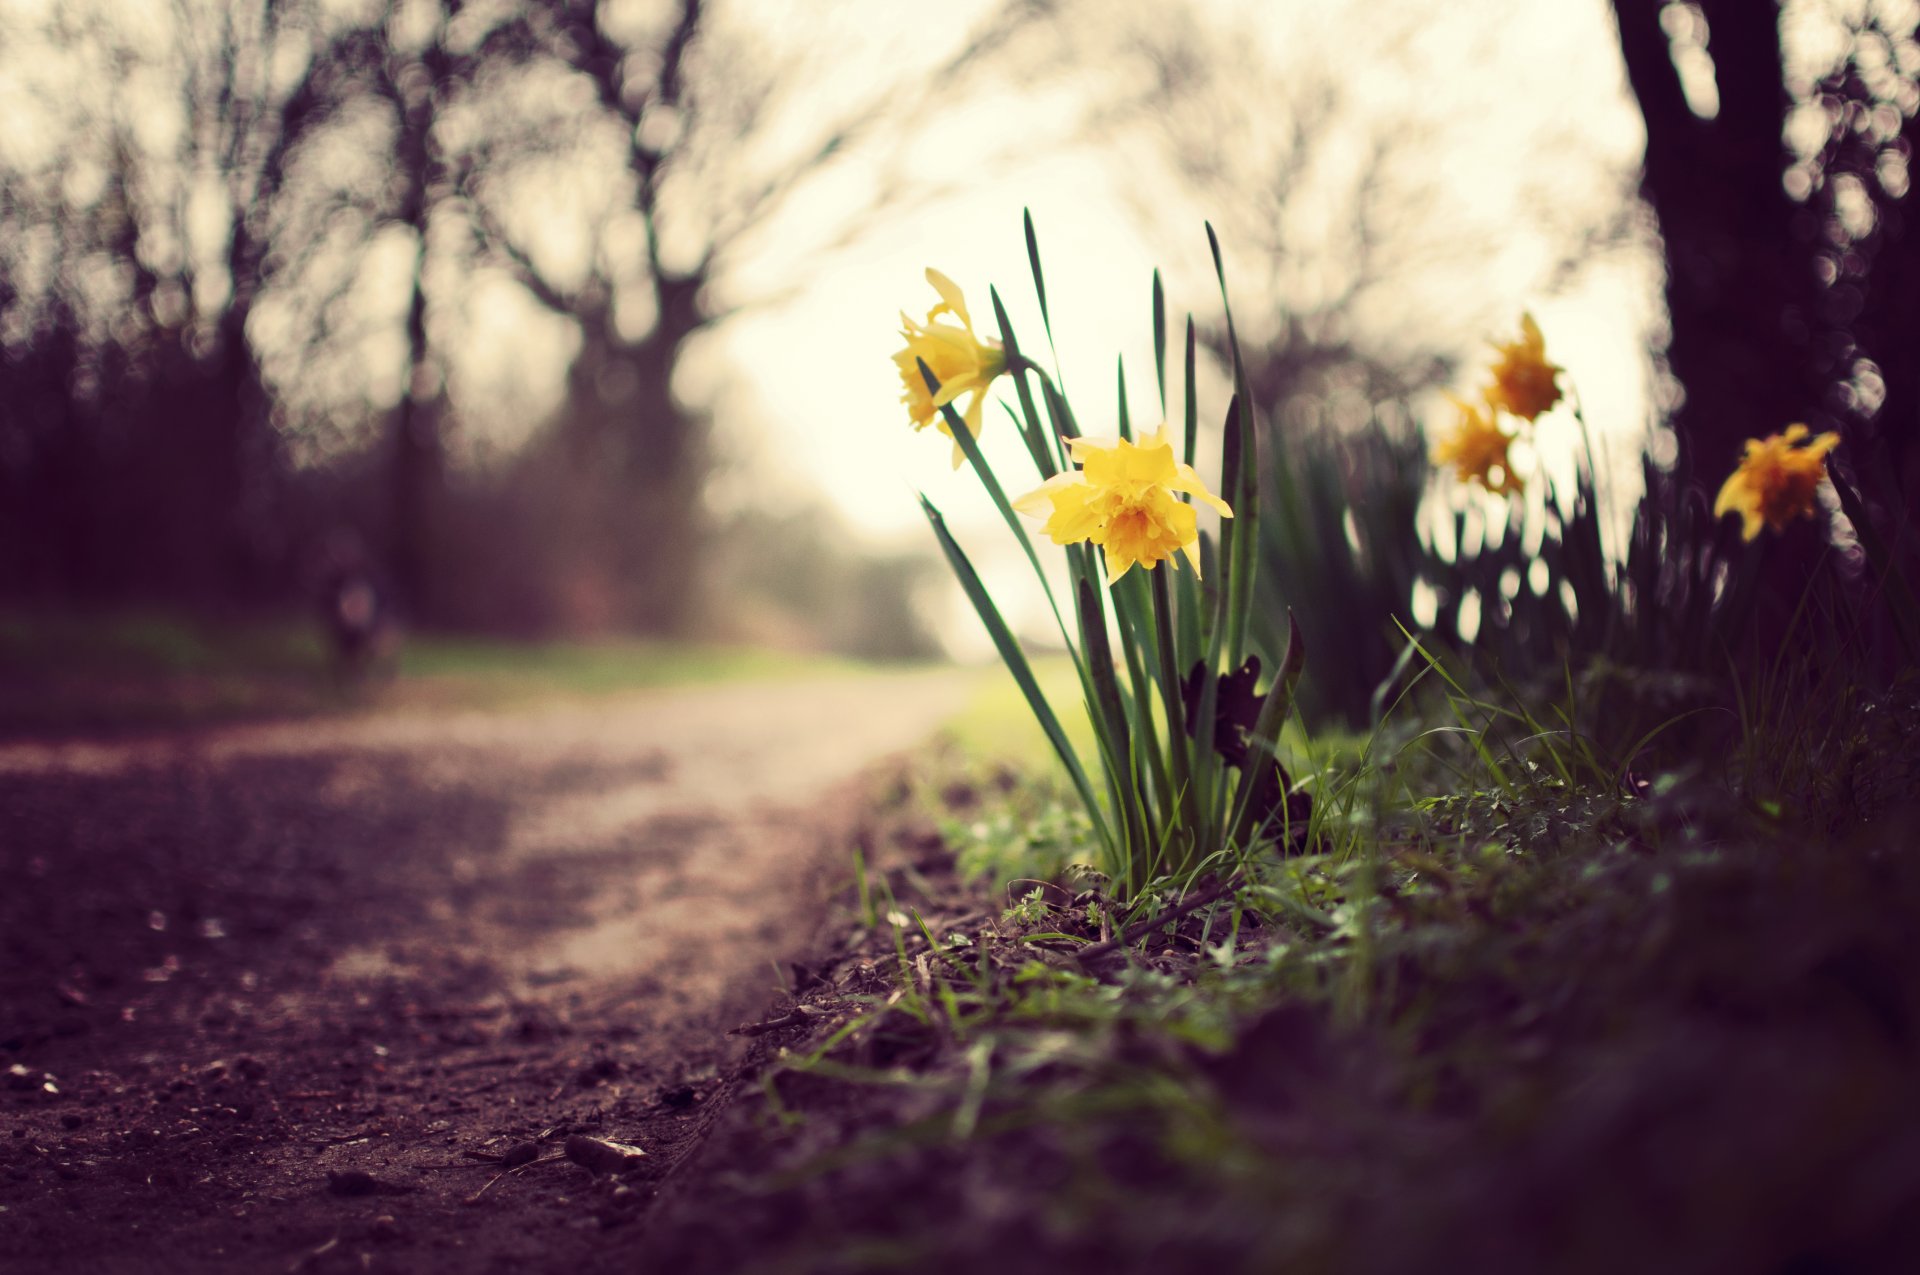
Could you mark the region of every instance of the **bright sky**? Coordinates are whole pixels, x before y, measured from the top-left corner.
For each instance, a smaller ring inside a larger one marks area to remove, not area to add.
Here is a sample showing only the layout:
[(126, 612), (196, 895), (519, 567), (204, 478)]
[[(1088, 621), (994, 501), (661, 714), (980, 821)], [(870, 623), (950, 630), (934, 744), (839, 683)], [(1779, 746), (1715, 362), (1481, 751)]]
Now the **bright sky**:
[[(1087, 432), (1113, 432), (1116, 357), (1124, 357), (1135, 419), (1156, 417), (1150, 322), (1150, 279), (1156, 264), (1168, 278), (1176, 350), (1180, 314), (1189, 307), (1204, 318), (1217, 313), (1202, 218), (1212, 215), (1226, 229), (1232, 216), (1155, 195), (1170, 225), (1144, 227), (1125, 183), (1154, 168), (1137, 153), (1117, 155), (1088, 146), (977, 182), (963, 196), (880, 228), (837, 264), (829, 277), (790, 303), (731, 322), (693, 392), (716, 389), (720, 423), (738, 451), (763, 457), (718, 493), (721, 501), (774, 499), (782, 482), (818, 486), (862, 529), (879, 537), (914, 529), (922, 522), (912, 494), (921, 489), (960, 523), (983, 524), (994, 518), (971, 475), (949, 470), (946, 440), (912, 431), (898, 402), (901, 389), (892, 361), (901, 309), (920, 319), (936, 299), (921, 274), (931, 264), (965, 289), (977, 325), (992, 331), (988, 284), (997, 286), (1029, 353), (1045, 350), (1020, 227), (1022, 207), (1032, 208), (1039, 235), (1064, 377)], [(1500, 84), (1510, 112), (1482, 128), (1448, 129), (1451, 168), (1461, 184), (1516, 194), (1529, 175), (1517, 169), (1566, 134), (1591, 147), (1587, 168), (1624, 173), (1637, 154), (1640, 124), (1626, 93), (1605, 0), (1517, 6), (1486, 0), (1439, 9), (1421, 38), (1454, 43), (1456, 58), (1424, 64), (1432, 83), (1408, 82), (1395, 67), (1377, 96), (1384, 106), (1412, 101), (1447, 102), (1463, 77)], [(1544, 250), (1528, 239), (1539, 208), (1515, 204), (1486, 218), (1502, 237), (1468, 260), (1437, 266), (1416, 309), (1469, 316), (1443, 338), (1468, 361), (1530, 308), (1545, 329), (1553, 356), (1568, 367), (1597, 429), (1637, 438), (1645, 423), (1645, 338), (1652, 315), (1650, 267), (1643, 253), (1609, 253), (1591, 269), (1549, 288)], [(989, 408), (985, 447), (1010, 492), (1029, 484), (1031, 470), (997, 406)], [(1300, 6), (1250, 6), (1278, 46), (1301, 20), (1331, 26), (1354, 22), (1369, 6), (1333, 3), (1302, 20)], [(1241, 321), (1256, 325), (1265, 266), (1228, 239), (1222, 243)], [(1463, 61), (1488, 30), (1475, 11), (1505, 14), (1492, 61)], [(1605, 216), (1593, 190), (1571, 185), (1567, 194), (1588, 206), (1555, 210), (1558, 223)], [(1202, 422), (1217, 420), (1226, 404), (1219, 384), (1202, 389)], [(1488, 212), (1483, 201), (1441, 201), (1436, 216)], [(1019, 128), (1015, 106), (993, 126)]]
[[(1167, 276), (1174, 343), (1182, 313), (1218, 314), (1202, 219), (1219, 226), (1242, 330), (1256, 334), (1271, 308), (1262, 292), (1273, 266), (1263, 247), (1235, 234), (1256, 206), (1251, 198), (1210, 202), (1173, 177), (1146, 131), (1061, 146), (1042, 138), (1070, 131), (1077, 87), (1112, 95), (1104, 66), (1035, 95), (1017, 88), (945, 103), (914, 152), (922, 175), (962, 181), (957, 195), (880, 222), (850, 249), (819, 262), (804, 254), (846, 211), (827, 197), (787, 219), (728, 285), (749, 298), (801, 284), (797, 296), (730, 321), (682, 370), (688, 398), (713, 408), (730, 470), (714, 493), (719, 506), (821, 492), (862, 532), (883, 539), (918, 532), (914, 492), (922, 489), (964, 526), (992, 516), (970, 476), (950, 471), (945, 441), (907, 428), (893, 362), (900, 310), (921, 318), (934, 299), (922, 271), (936, 265), (965, 288), (980, 326), (992, 329), (988, 285), (997, 285), (1031, 352), (1044, 344), (1021, 235), (1021, 209), (1032, 208), (1044, 252), (1063, 376), (1089, 432), (1112, 432), (1115, 358), (1125, 357), (1136, 417), (1154, 416), (1148, 296), (1155, 265)], [(1578, 384), (1597, 429), (1634, 436), (1644, 423), (1644, 359), (1654, 283), (1645, 253), (1610, 252), (1570, 279), (1546, 277), (1569, 228), (1594, 224), (1615, 207), (1639, 145), (1639, 120), (1625, 94), (1607, 0), (1460, 0), (1442, 8), (1383, 0), (1322, 0), (1312, 5), (1200, 0), (1200, 10), (1264, 46), (1272, 70), (1246, 78), (1223, 154), (1269, 134), (1290, 100), (1331, 67), (1350, 103), (1332, 122), (1331, 165), (1379, 135), (1424, 128), (1433, 135), (1415, 242), (1447, 244), (1449, 258), (1407, 274), (1414, 284), (1356, 309), (1356, 324), (1408, 331), (1423, 344), (1470, 358), (1531, 308)], [(460, 264), (429, 289), (461, 300), (431, 315), (436, 343), (451, 352), (463, 445), (485, 452), (515, 446), (558, 401), (573, 336), (500, 274)], [(32, 148), (65, 135), (62, 114), (107, 93), (98, 51), (80, 42), (0, 65), (0, 159), (59, 165)], [(851, 2), (830, 11), (842, 26), (825, 95), (776, 115), (770, 146), (790, 122), (797, 137), (927, 54), (928, 32), (889, 4)], [(390, 235), (362, 260), (355, 291), (369, 317), (357, 342), (335, 340), (333, 385), (359, 383), (376, 409), (398, 397), (404, 376), (405, 243)], [(1339, 270), (1341, 191), (1338, 176), (1286, 204), (1294, 293)], [(590, 253), (578, 207), (621, 197), (605, 180), (534, 173), (526, 216), (558, 228), (538, 245), (549, 262)], [(297, 315), (270, 295), (255, 316), (261, 336), (311, 363)], [(985, 445), (1012, 490), (1027, 480), (1003, 416), (990, 407)], [(0, 0), (0, 31), (35, 29), (55, 11), (43, 0)], [(162, 11), (156, 0), (78, 0), (75, 21), (102, 5), (122, 22)], [(795, 33), (768, 28), (763, 6), (714, 10), (775, 46)], [(941, 13), (956, 38), (993, 0), (953, 0)], [(974, 149), (1013, 138), (1021, 162), (980, 168)], [(346, 133), (329, 168), (346, 174), (366, 143)], [(1226, 405), (1216, 377), (1202, 393), (1202, 421), (1216, 421)], [(83, 154), (64, 168), (69, 186), (102, 176)], [(186, 122), (141, 110), (142, 126), (176, 134)], [(631, 0), (635, 22), (657, 5)]]
[[(965, 290), (977, 326), (992, 332), (988, 285), (997, 286), (1029, 354), (1045, 352), (1022, 236), (1021, 209), (1030, 207), (1038, 230), (1063, 378), (1088, 433), (1115, 431), (1115, 358), (1125, 358), (1133, 418), (1149, 425), (1158, 415), (1152, 365), (1150, 278), (1157, 265), (1169, 283), (1171, 403), (1177, 404), (1180, 318), (1189, 308), (1204, 320), (1219, 313), (1202, 219), (1217, 220), (1242, 331), (1260, 326), (1268, 264), (1230, 238), (1238, 209), (1207, 208), (1174, 192), (1128, 189), (1160, 170), (1141, 144), (1125, 152), (1088, 145), (971, 183), (963, 196), (885, 224), (834, 265), (829, 276), (787, 304), (734, 320), (688, 381), (692, 394), (713, 393), (722, 441), (738, 461), (713, 492), (720, 508), (816, 488), (876, 544), (930, 541), (914, 497), (922, 491), (946, 513), (1017, 625), (1044, 632), (1047, 614), (1024, 564), (970, 471), (952, 471), (946, 439), (909, 428), (893, 363), (900, 309), (919, 319), (936, 300), (922, 273), (931, 264)], [(1422, 211), (1427, 219), (1460, 218), (1452, 258), (1417, 274), (1419, 295), (1390, 298), (1383, 324), (1406, 319), (1478, 375), (1490, 337), (1512, 338), (1522, 308), (1534, 312), (1625, 485), (1637, 488), (1638, 450), (1647, 425), (1649, 332), (1656, 315), (1657, 268), (1643, 243), (1601, 254), (1573, 276), (1549, 281), (1555, 226), (1594, 224), (1618, 207), (1640, 147), (1640, 122), (1627, 94), (1606, 0), (1560, 0), (1551, 6), (1482, 0), (1432, 10), (1415, 30), (1410, 54), (1358, 77), (1361, 113), (1459, 112), (1435, 125), (1452, 188)], [(1255, 19), (1284, 68), (1290, 39), (1345, 51), (1367, 66), (1366, 3), (1234, 6), (1221, 0), (1222, 16)], [(1010, 495), (1038, 480), (997, 403), (988, 406), (984, 448)], [(1556, 467), (1567, 466), (1578, 427), (1565, 412), (1543, 422), (1542, 443)], [(1201, 421), (1217, 422), (1226, 407), (1226, 386), (1202, 370)], [(1018, 103), (971, 127), (1020, 129)], [(948, 632), (960, 637), (977, 627), (955, 595)], [(1491, 83), (1500, 112), (1480, 120), (1478, 91)], [(1557, 162), (1568, 170), (1563, 183), (1537, 169)], [(1137, 213), (1143, 201), (1162, 214), (1153, 226)], [(1542, 185), (1560, 207), (1539, 206)]]
[[(1512, 334), (1522, 308), (1534, 312), (1600, 434), (1629, 472), (1648, 417), (1646, 349), (1657, 314), (1657, 270), (1644, 241), (1587, 256), (1579, 270), (1554, 275), (1576, 232), (1600, 224), (1621, 207), (1641, 143), (1641, 125), (1626, 90), (1607, 0), (1462, 0), (1443, 6), (1380, 0), (1317, 0), (1313, 5), (1201, 0), (1201, 10), (1272, 64), (1225, 98), (1216, 158), (1237, 164), (1284, 125), (1287, 104), (1330, 78), (1346, 96), (1316, 170), (1267, 223), (1257, 181), (1212, 203), (1172, 175), (1147, 130), (1062, 146), (1037, 139), (1062, 132), (1079, 90), (1112, 93), (1111, 60), (1035, 97), (1024, 74), (993, 96), (944, 102), (914, 153), (922, 174), (960, 182), (957, 194), (880, 221), (848, 250), (818, 261), (796, 246), (819, 240), (847, 211), (827, 197), (800, 208), (727, 283), (746, 297), (802, 285), (788, 300), (727, 322), (683, 368), (682, 390), (713, 411), (725, 468), (712, 496), (720, 509), (825, 496), (858, 532), (878, 542), (925, 542), (915, 492), (924, 491), (984, 556), (1010, 551), (972, 474), (951, 470), (946, 439), (908, 428), (893, 361), (900, 310), (922, 318), (935, 299), (922, 271), (936, 265), (965, 289), (978, 326), (993, 331), (988, 285), (997, 285), (1030, 354), (1045, 349), (1021, 232), (1021, 209), (1031, 208), (1040, 237), (1064, 382), (1089, 433), (1114, 431), (1116, 358), (1125, 358), (1135, 419), (1154, 419), (1149, 279), (1156, 264), (1167, 278), (1172, 349), (1185, 310), (1211, 320), (1217, 304), (1202, 219), (1217, 223), (1243, 334), (1255, 335), (1274, 310), (1264, 289), (1278, 270), (1296, 296), (1340, 275), (1347, 251), (1341, 165), (1382, 136), (1420, 139), (1395, 166), (1411, 251), (1439, 251), (1400, 270), (1407, 282), (1356, 307), (1354, 324), (1458, 356), (1472, 376), (1490, 338)], [(482, 271), (468, 278), (429, 279), (430, 294), (464, 299), (431, 315), (436, 342), (455, 352), (452, 378), (465, 447), (511, 448), (557, 404), (572, 336), (504, 278)], [(854, 102), (928, 50), (929, 31), (883, 0), (806, 17), (843, 24), (826, 93)], [(0, 153), (59, 130), (34, 126), (60, 109), (57, 59), (26, 65), (0, 66)], [(355, 365), (375, 409), (399, 394), (405, 351), (396, 322), (381, 323), (336, 357)], [(984, 447), (1012, 494), (1035, 482), (1000, 408), (989, 405)], [(404, 311), (404, 269), (362, 269), (366, 310), (396, 320)], [(605, 171), (576, 189), (543, 177), (533, 195), (574, 200), (621, 198)], [(772, 46), (790, 34), (767, 28), (765, 6), (714, 9)], [(0, 19), (31, 25), (52, 11), (43, 0), (0, 0)], [(774, 116), (803, 134), (837, 104), (818, 100)], [(1210, 373), (1201, 387), (1201, 421), (1216, 423), (1226, 407), (1225, 387)], [(992, 0), (954, 0), (941, 14), (955, 34)], [(1011, 139), (1021, 161), (982, 168), (975, 147)], [(1271, 231), (1292, 245), (1280, 266), (1251, 238)], [(269, 300), (255, 316), (263, 335), (292, 320)], [(561, 234), (546, 245), (554, 255), (591, 250)], [(582, 224), (576, 209), (551, 211), (553, 225)], [(632, 0), (633, 20), (645, 22), (650, 0)]]

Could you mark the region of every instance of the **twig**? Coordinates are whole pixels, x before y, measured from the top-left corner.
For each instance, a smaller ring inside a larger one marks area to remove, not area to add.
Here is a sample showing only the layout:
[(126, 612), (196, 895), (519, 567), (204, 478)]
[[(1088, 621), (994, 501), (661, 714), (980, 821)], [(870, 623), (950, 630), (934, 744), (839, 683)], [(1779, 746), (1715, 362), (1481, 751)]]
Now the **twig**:
[(539, 1166), (567, 1162), (569, 1158), (564, 1154), (535, 1160), (500, 1173), (491, 1179), (472, 1195), (462, 1201), (463, 1205), (472, 1206), (478, 1205), (486, 1191), (499, 1181), (510, 1176), (516, 1176)]
[(726, 1034), (751, 1037), (811, 1021), (826, 1012), (810, 1006), (801, 1006), (784, 1015), (760, 1022), (745, 1025), (729, 1030)]
[(308, 1144), (316, 1148), (321, 1148), (348, 1144), (373, 1138), (379, 1131), (375, 1129), (369, 1129), (359, 1133), (319, 1139), (308, 1139)]
[(1143, 936), (1170, 922), (1176, 921), (1232, 893), (1242, 884), (1242, 875), (1237, 873), (1225, 881), (1192, 896), (1176, 906), (1149, 919), (1126, 927), (1118, 938), (1077, 950), (1074, 954), (1082, 964), (1102, 958), (1130, 945)]
[(522, 1079), (528, 1070), (524, 1065), (508, 1073), (483, 1084), (469, 1088), (461, 1092), (462, 1097), (474, 1096), (490, 1092), (508, 1083)]

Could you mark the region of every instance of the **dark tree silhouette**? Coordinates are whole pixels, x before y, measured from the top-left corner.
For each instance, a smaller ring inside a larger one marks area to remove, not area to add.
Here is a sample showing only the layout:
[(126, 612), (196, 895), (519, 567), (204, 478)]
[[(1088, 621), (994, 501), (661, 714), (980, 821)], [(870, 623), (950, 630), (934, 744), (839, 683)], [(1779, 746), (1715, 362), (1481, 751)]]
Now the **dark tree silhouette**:
[[(583, 592), (604, 600), (602, 621), (641, 631), (670, 632), (687, 618), (701, 534), (701, 494), (710, 464), (703, 415), (676, 396), (673, 379), (690, 342), (737, 312), (775, 298), (723, 287), (752, 237), (777, 221), (796, 197), (850, 153), (863, 152), (882, 175), (863, 207), (809, 253), (822, 257), (907, 201), (898, 163), (916, 126), (936, 104), (957, 94), (1044, 6), (1012, 2), (988, 18), (975, 36), (919, 83), (885, 83), (858, 104), (820, 119), (801, 141), (768, 158), (758, 143), (767, 132), (813, 109), (805, 96), (833, 74), (832, 50), (806, 47), (774, 56), (719, 22), (703, 0), (679, 0), (660, 24), (637, 33), (608, 26), (613, 5), (596, 0), (530, 0), (527, 19), (542, 57), (588, 86), (602, 121), (613, 125), (638, 243), (625, 253), (600, 238), (583, 276), (554, 268), (513, 213), (510, 176), (515, 166), (575, 139), (548, 119), (524, 118), (469, 153), (455, 181), (486, 247), (540, 303), (576, 324), (580, 338), (556, 432), (535, 462), (547, 470), (541, 481), (570, 493), (553, 517), (572, 520), (579, 531), (565, 537), (575, 577), (590, 577)], [(631, 318), (635, 309), (652, 312), (638, 332)]]
[(158, 147), (141, 119), (155, 101), (111, 74), (77, 87), (67, 158), (105, 173), (99, 193), (75, 192), (52, 169), (10, 175), (0, 234), (13, 250), (0, 259), (0, 307), (8, 348), (0, 397), (23, 408), (4, 422), (12, 458), (3, 505), (12, 541), (32, 548), (6, 555), (20, 591), (47, 596), (231, 599), (270, 593), (285, 576), (287, 548), (274, 515), (277, 442), (249, 325), (259, 295), (282, 262), (267, 227), (301, 142), (340, 108), (349, 64), (368, 47), (358, 32), (327, 30), (315, 8), (290, 0), (223, 0), (197, 5), (181, 0), (172, 11), (174, 41), (156, 50), (93, 7), (59, 11), (41, 38), (90, 45), (102, 66), (126, 72), (155, 69), (174, 92), (180, 126)]
[[(1920, 51), (1913, 28), (1895, 29), (1878, 5), (1847, 23), (1839, 62), (1813, 83), (1791, 84), (1785, 65), (1780, 8), (1763, 0), (1613, 0), (1625, 65), (1646, 122), (1647, 141), (1641, 188), (1665, 243), (1670, 334), (1665, 360), (1684, 396), (1673, 416), (1684, 466), (1710, 492), (1734, 466), (1744, 441), (1798, 422), (1840, 431), (1846, 443), (1834, 460), (1862, 488), (1885, 535), (1909, 536), (1920, 474), (1920, 273), (1908, 175), (1920, 102)], [(1770, 540), (1759, 616), (1763, 632), (1778, 633), (1798, 603), (1825, 538), (1809, 528)], [(1681, 67), (1689, 59), (1710, 75), (1717, 106), (1690, 101)]]
[(428, 327), (429, 235), (434, 221), (448, 214), (455, 199), (454, 159), (448, 155), (437, 126), (448, 106), (496, 66), (518, 64), (532, 53), (532, 38), (522, 13), (508, 13), (480, 38), (454, 43), (452, 25), (466, 10), (465, 0), (439, 0), (423, 33), (402, 32), (392, 14), (366, 74), (373, 94), (387, 109), (391, 133), (391, 199), (372, 224), (390, 221), (406, 229), (412, 242), (404, 323), (406, 346), (405, 378), (390, 432), (387, 529), (392, 576), (412, 616), (432, 623), (448, 616), (436, 567), (443, 559), (443, 503), (447, 464), (442, 428), (450, 413), (444, 362), (430, 347)]

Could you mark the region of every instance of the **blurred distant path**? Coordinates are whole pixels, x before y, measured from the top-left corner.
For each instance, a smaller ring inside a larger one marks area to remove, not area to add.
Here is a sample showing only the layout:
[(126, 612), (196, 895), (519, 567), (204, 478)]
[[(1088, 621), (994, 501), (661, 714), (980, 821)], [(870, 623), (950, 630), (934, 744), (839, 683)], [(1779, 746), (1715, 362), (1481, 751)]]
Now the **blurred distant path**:
[[(382, 859), (445, 861), (461, 905), (425, 910), (462, 923), (443, 937), (552, 980), (567, 966), (603, 976), (637, 972), (673, 955), (686, 931), (707, 944), (779, 926), (792, 887), (814, 862), (798, 843), (809, 833), (807, 813), (863, 767), (921, 741), (962, 706), (975, 675), (936, 671), (723, 684), (623, 693), (598, 704), (573, 702), (509, 711), (373, 712), (353, 717), (215, 727), (130, 741), (0, 744), (0, 782), (33, 778), (81, 783), (99, 795), (90, 815), (108, 823), (115, 812), (153, 816), (151, 781), (175, 787), (185, 815), (222, 813), (243, 839), (308, 840), (313, 826), (353, 811), (380, 832)], [(527, 911), (526, 877), (551, 877), (557, 864), (610, 858), (627, 865), (604, 897), (569, 903), (566, 920), (544, 935), (483, 933), (489, 914)], [(695, 993), (720, 991), (730, 970), (765, 967), (768, 952), (704, 956)], [(449, 819), (422, 816), (457, 803), (464, 792), (472, 809)], [(304, 776), (298, 792), (275, 791), (288, 767)], [(154, 830), (138, 816), (126, 833), (150, 843)], [(487, 836), (471, 839), (477, 809), (489, 815)], [(335, 847), (335, 866), (352, 864), (356, 847)]]
[[(547, 1226), (587, 1225), (576, 1180), (554, 1171), (463, 1210), (478, 1182), (456, 1157), (580, 1127), (646, 1145), (662, 1173), (698, 1141), (727, 1029), (757, 1016), (816, 935), (827, 891), (849, 878), (856, 820), (874, 789), (866, 768), (923, 740), (965, 704), (980, 675), (936, 670), (627, 692), (598, 703), (437, 715), (411, 711), (205, 729), (123, 742), (0, 745), (0, 1064), (19, 1066), (9, 1112), (31, 1173), (4, 1211), (26, 1270), (283, 1270), (333, 1237), (352, 1270), (378, 1211), (392, 1269), (443, 1269), (457, 1247), (525, 1271), (568, 1267)], [(353, 1170), (407, 1188), (366, 1207), (340, 1199), (326, 1174)]]

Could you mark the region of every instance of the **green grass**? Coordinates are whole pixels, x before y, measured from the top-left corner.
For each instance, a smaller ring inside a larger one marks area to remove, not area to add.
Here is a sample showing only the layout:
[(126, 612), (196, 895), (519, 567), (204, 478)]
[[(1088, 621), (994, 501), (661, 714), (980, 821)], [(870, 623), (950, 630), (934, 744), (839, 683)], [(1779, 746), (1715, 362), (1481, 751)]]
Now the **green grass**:
[(851, 675), (869, 667), (843, 658), (740, 647), (627, 639), (585, 643), (520, 644), (457, 638), (425, 638), (410, 642), (401, 654), (400, 675), (403, 681), (440, 684), (483, 698), (594, 696), (658, 687), (721, 681), (834, 674)]
[(0, 730), (13, 734), (91, 732), (201, 725), (227, 721), (385, 708), (498, 708), (545, 700), (590, 698), (669, 686), (732, 680), (856, 674), (863, 666), (849, 660), (751, 648), (634, 640), (535, 644), (423, 635), (405, 638), (394, 666), (347, 686), (337, 677), (327, 648), (315, 626), (292, 622), (213, 622), (160, 612), (96, 614), (0, 613)]
[[(977, 877), (971, 889), (913, 864), (870, 863), (872, 938), (854, 957), (877, 980), (815, 995), (823, 1027), (770, 1060), (760, 1104), (755, 1183), (713, 1204), (738, 1230), (743, 1269), (856, 1269), (839, 1258), (861, 1244), (896, 1261), (1045, 1269), (1140, 1269), (1141, 1254), (1179, 1255), (1171, 1268), (1212, 1270), (1781, 1269), (1793, 1258), (1835, 1269), (1904, 1269), (1903, 1204), (1859, 1205), (1887, 1139), (1910, 1127), (1908, 1024), (1920, 1021), (1919, 863), (1888, 806), (1862, 803), (1895, 782), (1875, 758), (1911, 754), (1916, 686), (1856, 697), (1873, 705), (1813, 741), (1864, 731), (1856, 760), (1785, 801), (1753, 798), (1746, 753), (1804, 746), (1818, 704), (1699, 719), (1689, 747), (1614, 758), (1579, 728), (1583, 706), (1449, 682), (1435, 669), (1377, 736), (1289, 741), (1288, 765), (1316, 794), (1313, 853), (1267, 862), (1238, 894), (1148, 934), (1126, 955), (1083, 969), (1073, 954), (1178, 900), (1172, 884), (1126, 907), (1073, 871), (1075, 799), (1047, 770), (997, 771), (966, 751), (926, 763), (912, 801)], [(997, 687), (970, 708), (962, 741), (1004, 758), (1019, 696)], [(1650, 1201), (1648, 1164), (1693, 1165)], [(1920, 798), (1907, 765), (1900, 800)]]
[[(961, 711), (945, 726), (962, 753), (981, 761), (1007, 765), (1037, 775), (1065, 775), (1057, 757), (1016, 682), (1001, 668), (983, 677), (978, 689)], [(1035, 658), (1032, 662), (1037, 682), (1057, 713), (1072, 745), (1084, 756), (1097, 755), (1078, 676), (1070, 659), (1065, 654)]]

